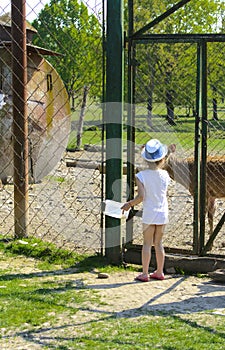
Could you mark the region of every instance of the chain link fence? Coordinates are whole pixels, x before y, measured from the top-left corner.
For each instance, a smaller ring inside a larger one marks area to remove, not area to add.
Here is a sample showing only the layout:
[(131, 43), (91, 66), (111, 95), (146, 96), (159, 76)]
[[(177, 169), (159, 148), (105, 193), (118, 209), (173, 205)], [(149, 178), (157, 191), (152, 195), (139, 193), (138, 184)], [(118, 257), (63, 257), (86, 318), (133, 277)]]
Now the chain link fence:
[[(135, 46), (135, 77), (134, 81), (135, 91), (135, 143), (141, 145), (151, 138), (156, 138), (167, 145), (176, 144), (176, 157), (183, 165), (181, 176), (170, 183), (168, 194), (170, 221), (166, 228), (164, 241), (166, 247), (192, 251), (193, 247), (193, 218), (194, 200), (188, 189), (192, 178), (185, 160), (194, 159), (195, 146), (198, 142), (201, 148), (201, 122), (196, 138), (196, 124), (198, 120), (196, 115), (197, 67), (197, 43), (178, 43), (170, 41), (158, 44), (156, 40), (148, 43), (139, 41)], [(208, 43), (208, 78), (208, 96), (207, 101), (208, 121), (207, 155), (222, 159), (224, 165), (225, 112), (223, 83), (220, 77), (223, 71), (220, 65), (223, 60), (225, 43)], [(217, 192), (216, 207), (214, 217), (214, 229), (225, 211), (225, 204), (221, 194), (221, 189), (224, 185), (224, 173), (220, 172), (217, 179)], [(225, 229), (224, 224), (214, 242), (212, 252), (223, 255), (225, 247), (224, 238)], [(140, 217), (134, 217), (134, 244), (142, 244)], [(141, 168), (146, 167), (139, 154), (135, 153), (135, 162)], [(206, 214), (206, 233), (205, 240), (208, 240), (209, 225)]]
[[(98, 252), (103, 249), (104, 243), (101, 204), (104, 197), (104, 177), (102, 173), (104, 158), (102, 115), (103, 71), (104, 1), (76, 1), (56, 2), (54, 7), (50, 1), (26, 2), (27, 19), (28, 91), (29, 157), (29, 235), (56, 243), (60, 247)], [(197, 59), (197, 45), (193, 43), (144, 43), (136, 45), (135, 106), (135, 168), (144, 166), (139, 156), (141, 145), (151, 138), (157, 138), (165, 144), (175, 143), (177, 147), (177, 156), (182, 158), (193, 157), (195, 142)], [(3, 184), (0, 193), (0, 232), (2, 237), (14, 237), (13, 158), (12, 100), (11, 35), (11, 1), (3, 1), (0, 6), (0, 30), (1, 35), (0, 54), (0, 115), (1, 119), (0, 164), (0, 176)], [(224, 155), (225, 117), (223, 77), (223, 61), (224, 43), (208, 43), (208, 155)], [(193, 199), (188, 190), (176, 182), (171, 182), (169, 193), (170, 220), (165, 237), (165, 246), (191, 249), (193, 243)], [(214, 243), (214, 251), (219, 254), (224, 252), (224, 225)], [(134, 217), (134, 242), (138, 244), (142, 242), (140, 217)], [(224, 200), (218, 197), (214, 223), (215, 226), (224, 212)], [(123, 188), (123, 199), (126, 200), (126, 188)], [(123, 118), (126, 126), (126, 110)], [(126, 147), (123, 160), (126, 160)], [(122, 229), (125, 236), (125, 225)]]
[[(102, 247), (101, 208), (103, 179), (100, 170), (103, 156), (101, 151), (102, 135), (102, 110), (101, 106), (102, 90), (102, 64), (103, 8), (102, 1), (75, 1), (57, 2), (41, 1), (26, 1), (27, 66), (28, 83), (27, 88), (29, 156), (29, 231), (27, 235), (55, 243), (60, 248), (68, 248), (83, 251), (101, 252)], [(0, 7), (0, 119), (0, 176), (2, 183), (0, 194), (0, 233), (2, 238), (14, 237), (14, 217), (13, 140), (16, 136), (13, 132), (12, 72), (11, 57), (12, 36), (11, 27), (13, 19), (11, 13), (11, 1), (2, 1)]]

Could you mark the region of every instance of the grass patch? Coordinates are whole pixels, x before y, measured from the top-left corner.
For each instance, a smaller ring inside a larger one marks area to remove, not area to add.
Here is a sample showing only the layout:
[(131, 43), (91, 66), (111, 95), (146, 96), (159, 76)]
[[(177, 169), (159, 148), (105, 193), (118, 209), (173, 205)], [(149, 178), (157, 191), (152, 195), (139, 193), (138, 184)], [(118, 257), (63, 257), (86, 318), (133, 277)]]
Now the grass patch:
[[(48, 269), (58, 265), (62, 266), (64, 268), (68, 268), (75, 267), (81, 272), (90, 271), (94, 269), (99, 269), (97, 270), (107, 272), (117, 271), (122, 267), (114, 266), (110, 265), (106, 258), (98, 254), (95, 255), (81, 254), (74, 251), (62, 249), (51, 243), (43, 241), (34, 237), (32, 237), (21, 239), (4, 238), (4, 240), (0, 235), (0, 251), (6, 256), (14, 256), (23, 255), (23, 256), (36, 259), (39, 263), (39, 268), (43, 268)], [(3, 259), (3, 255), (1, 258)]]
[[(59, 316), (65, 312), (69, 315), (74, 315), (82, 306), (88, 303), (100, 303), (100, 299), (96, 290), (88, 290), (85, 286), (84, 282), (77, 276), (77, 272), (92, 271), (96, 266), (103, 270), (107, 263), (104, 258), (97, 256), (90, 256), (57, 248), (54, 244), (42, 241), (39, 239), (34, 238), (14, 239), (1, 237), (0, 244), (0, 257), (2, 264), (0, 280), (0, 297), (1, 301), (0, 306), (0, 327), (5, 329), (13, 327), (18, 327), (22, 330), (24, 325), (39, 326), (47, 322), (53, 326)], [(29, 260), (32, 258), (33, 266)], [(8, 268), (3, 268), (3, 264)]]
[[(145, 349), (184, 350), (201, 350), (207, 348), (211, 350), (223, 350), (225, 338), (224, 316), (199, 313), (177, 315), (158, 311), (151, 312), (146, 309), (138, 308), (133, 308), (116, 313), (108, 308), (111, 301), (101, 293), (102, 288), (100, 282), (89, 286), (85, 281), (86, 271), (106, 271), (112, 274), (118, 271), (125, 272), (119, 267), (107, 265), (107, 259), (97, 256), (78, 255), (74, 252), (59, 249), (52, 244), (32, 238), (21, 240), (14, 240), (9, 238), (0, 240), (0, 256), (2, 269), (0, 279), (0, 334), (4, 335), (0, 341), (0, 346), (7, 347), (7, 340), (19, 338), (19, 344), (22, 349), (21, 339), (25, 339), (23, 344), (38, 344), (47, 349), (53, 348), (62, 349), (119, 349), (126, 350)], [(38, 262), (44, 262), (46, 269), (42, 271)]]
[(81, 256), (75, 253), (68, 250), (60, 249), (52, 243), (45, 242), (39, 239), (30, 237), (32, 238), (9, 240), (9, 243), (3, 242), (0, 243), (0, 249), (4, 251), (4, 253), (12, 255), (23, 255), (29, 257), (31, 257), (50, 264), (63, 265), (64, 267), (73, 265), (80, 261)]
[[(82, 148), (85, 144), (89, 144), (100, 145), (101, 143), (102, 134), (101, 130), (85, 130), (87, 131), (83, 131), (82, 138)], [(76, 131), (72, 131), (70, 134), (68, 142), (67, 149), (68, 151), (76, 149), (77, 145), (77, 133)]]
[(66, 311), (69, 314), (73, 314), (77, 312), (79, 305), (91, 300), (94, 303), (99, 301), (99, 299), (94, 291), (85, 290), (87, 289), (82, 286), (77, 287), (75, 275), (74, 277), (74, 281), (60, 281), (51, 276), (48, 279), (40, 274), (17, 275), (15, 274), (13, 279), (5, 280), (3, 285), (1, 281), (0, 327), (20, 327), (26, 324), (34, 326), (38, 326), (46, 322), (49, 322), (53, 325), (58, 315)]
[[(215, 350), (223, 349), (224, 339), (224, 332), (222, 326), (222, 318), (217, 318), (217, 327), (203, 326), (195, 322), (185, 320), (178, 316), (161, 315), (153, 315), (150, 313), (145, 316), (140, 317), (122, 318), (118, 319), (110, 318), (106, 320), (95, 322), (88, 326), (88, 330), (89, 336), (76, 337), (76, 342), (82, 347), (89, 349), (92, 347), (96, 349), (120, 349), (124, 350), (131, 349), (150, 349), (179, 350), (183, 349), (194, 350), (208, 349)], [(75, 344), (71, 342), (70, 345)]]
[(50, 181), (61, 183), (65, 182), (67, 180), (63, 177), (59, 176), (46, 176), (46, 178)]
[[(152, 119), (153, 127), (151, 128), (147, 127), (146, 114), (140, 114), (140, 110), (135, 118), (135, 143), (141, 145), (150, 139), (148, 138), (158, 138), (162, 142), (167, 144), (176, 143), (181, 146), (185, 150), (189, 150), (194, 148), (195, 139), (195, 117), (180, 116), (175, 119), (176, 125), (172, 126), (167, 123), (165, 115), (159, 114), (155, 114)], [(225, 147), (225, 122), (223, 117), (220, 121), (209, 120), (208, 147), (208, 152), (221, 152)], [(84, 127), (82, 138), (82, 145), (87, 144), (101, 145), (102, 133), (101, 128), (91, 124)], [(76, 140), (77, 136), (76, 131), (72, 131), (69, 138), (67, 149), (72, 150), (76, 149)], [(126, 118), (123, 127), (123, 142), (126, 146), (127, 134)], [(94, 118), (92, 121), (88, 119), (88, 123), (95, 123)]]

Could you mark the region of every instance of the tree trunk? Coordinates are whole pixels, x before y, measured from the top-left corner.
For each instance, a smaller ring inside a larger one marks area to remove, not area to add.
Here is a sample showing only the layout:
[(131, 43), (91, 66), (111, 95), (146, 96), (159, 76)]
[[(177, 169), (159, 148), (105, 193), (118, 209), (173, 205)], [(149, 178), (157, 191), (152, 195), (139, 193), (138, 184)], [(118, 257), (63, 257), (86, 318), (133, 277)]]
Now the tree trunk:
[(152, 120), (153, 114), (152, 116), (153, 104), (153, 93), (154, 89), (155, 73), (155, 68), (154, 63), (153, 61), (150, 67), (151, 74), (150, 77), (150, 81), (148, 94), (147, 107), (148, 114), (147, 115), (147, 124), (151, 129), (153, 126)]
[(174, 110), (173, 99), (172, 94), (170, 90), (167, 90), (166, 95), (166, 99), (167, 115), (167, 120), (170, 125), (175, 125), (174, 118)]
[(71, 105), (71, 110), (74, 111), (75, 111), (75, 94), (74, 90), (72, 90), (71, 95), (72, 102)]
[(147, 107), (148, 114), (147, 115), (147, 125), (151, 128), (153, 127), (152, 120), (152, 108), (153, 110), (152, 103), (152, 91), (151, 91), (148, 96)]
[(192, 115), (193, 117), (197, 117), (197, 112), (196, 107), (193, 103), (192, 110)]
[(219, 120), (218, 117), (217, 103), (217, 99), (215, 98), (214, 97), (212, 101), (213, 103), (213, 120), (219, 121), (217, 120)]
[(77, 136), (77, 148), (79, 151), (82, 141), (83, 126), (85, 113), (86, 105), (88, 91), (88, 87), (86, 86), (84, 86), (84, 89), (82, 103), (80, 115), (78, 127)]

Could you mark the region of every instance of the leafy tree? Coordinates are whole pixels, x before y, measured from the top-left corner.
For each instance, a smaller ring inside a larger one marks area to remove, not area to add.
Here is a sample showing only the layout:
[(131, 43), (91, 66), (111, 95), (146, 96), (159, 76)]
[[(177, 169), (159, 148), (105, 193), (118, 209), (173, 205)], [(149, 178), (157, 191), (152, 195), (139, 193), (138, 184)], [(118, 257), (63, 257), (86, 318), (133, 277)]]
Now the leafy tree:
[[(152, 44), (137, 46), (137, 58), (138, 62), (137, 77), (142, 76), (142, 84), (137, 83), (137, 96), (136, 102), (139, 98), (146, 101), (152, 101), (153, 97), (158, 101), (165, 101), (167, 108), (167, 118), (169, 122), (173, 124), (174, 114), (174, 105), (182, 104), (191, 108), (195, 105), (196, 60), (196, 44), (169, 44)], [(147, 32), (156, 34), (197, 33), (212, 33), (219, 32), (222, 21), (221, 17), (224, 11), (224, 1), (218, 0), (193, 0), (168, 17)], [(164, 0), (160, 1), (154, 0), (150, 1), (146, 0), (139, 0), (134, 2), (135, 31), (139, 29), (163, 13), (178, 1)], [(222, 64), (222, 59), (216, 58), (214, 52), (214, 58), (210, 60), (210, 76), (211, 86), (216, 85), (216, 77), (220, 76), (215, 69), (216, 59)], [(211, 91), (216, 91), (214, 87)], [(215, 80), (215, 84), (211, 83)]]
[(96, 97), (101, 97), (101, 66), (102, 62), (101, 35), (101, 26), (94, 14), (90, 14), (87, 7), (83, 3), (76, 0), (51, 0), (44, 8), (33, 22), (32, 25), (37, 29), (38, 33), (34, 39), (34, 44), (61, 53), (60, 57), (50, 55), (49, 60), (61, 76), (70, 95), (74, 97), (76, 95), (80, 96), (84, 86), (88, 86), (90, 95)]

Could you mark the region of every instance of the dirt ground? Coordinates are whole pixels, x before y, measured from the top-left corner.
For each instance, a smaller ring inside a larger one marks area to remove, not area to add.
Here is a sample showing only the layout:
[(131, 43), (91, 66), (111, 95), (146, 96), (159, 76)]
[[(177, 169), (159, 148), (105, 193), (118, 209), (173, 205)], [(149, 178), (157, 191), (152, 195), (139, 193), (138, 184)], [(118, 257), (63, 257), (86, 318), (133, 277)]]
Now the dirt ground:
[(136, 272), (123, 271), (125, 272), (114, 273), (106, 279), (100, 279), (90, 274), (86, 276), (86, 284), (88, 288), (99, 290), (103, 299), (107, 302), (108, 305), (100, 306), (100, 310), (110, 312), (116, 313), (118, 317), (129, 317), (133, 315), (139, 315), (147, 311), (151, 311), (182, 314), (189, 313), (203, 312), (209, 310), (215, 310), (212, 312), (217, 312), (225, 315), (225, 284), (214, 283), (209, 277), (198, 278), (194, 276), (184, 276), (173, 274), (166, 274), (164, 281), (151, 280), (145, 283), (135, 281)]
[[(91, 148), (83, 152), (68, 153), (66, 157), (68, 165), (68, 160), (77, 160), (77, 167), (66, 167), (71, 179), (75, 179), (73, 185), (73, 189), (78, 193), (79, 201), (75, 205), (87, 210), (77, 211), (79, 215), (76, 217), (77, 223), (84, 219), (88, 227), (85, 227), (87, 233), (86, 240), (87, 246), (93, 246), (93, 241), (90, 243), (90, 236), (92, 240), (94, 230), (99, 228), (93, 225), (96, 219), (96, 214), (100, 214), (97, 210), (101, 196), (100, 187), (102, 176), (99, 172), (90, 167), (100, 163), (101, 159), (101, 152), (95, 152)], [(164, 237), (164, 245), (170, 247), (174, 247), (187, 250), (192, 249), (193, 239), (193, 199), (189, 192), (181, 185), (171, 180), (168, 192), (169, 214), (169, 224), (167, 225)], [(217, 254), (225, 255), (225, 242), (224, 238), (225, 232), (225, 226), (224, 224), (214, 242), (212, 253)], [(134, 217), (133, 242), (136, 244), (142, 244), (142, 228), (141, 217)], [(225, 199), (216, 199), (216, 211), (214, 215), (214, 227), (216, 226), (225, 210)], [(126, 179), (126, 175), (123, 176), (122, 197), (122, 201), (126, 201), (127, 196)], [(146, 166), (141, 159), (138, 156), (135, 165), (139, 169)], [(205, 241), (208, 241), (208, 234), (209, 226), (206, 217), (206, 226)], [(122, 232), (125, 237), (125, 222), (122, 222)], [(142, 210), (142, 205), (138, 205), (135, 209)], [(135, 153), (139, 154), (140, 150), (138, 147)], [(80, 225), (82, 229), (85, 226)], [(98, 234), (96, 231), (95, 238)], [(65, 172), (65, 168), (61, 173)], [(92, 230), (88, 229), (92, 226)], [(105, 181), (105, 176), (102, 180)], [(64, 166), (62, 163), (62, 170)]]
[[(101, 186), (102, 176), (99, 170), (94, 169), (95, 165), (98, 166), (101, 161), (101, 152), (86, 150), (86, 151), (66, 153), (64, 157), (57, 168), (53, 170), (51, 174), (39, 183), (30, 185), (29, 192), (29, 205), (30, 235), (56, 242), (62, 247), (68, 244), (76, 248), (86, 250), (91, 249), (99, 252), (104, 242), (104, 234), (101, 230)], [(174, 247), (182, 249), (191, 250), (193, 242), (193, 199), (186, 189), (172, 180), (168, 191), (169, 211), (169, 217), (170, 221), (166, 228), (164, 239), (164, 245), (167, 247)], [(0, 192), (0, 209), (1, 213), (0, 222), (0, 233), (4, 235), (12, 234), (14, 222), (13, 213), (13, 186), (9, 184), (3, 187)], [(221, 230), (215, 240), (212, 253), (216, 254), (225, 255), (225, 224)], [(140, 217), (135, 217), (134, 222), (133, 239), (135, 244), (142, 244), (142, 226)], [(225, 201), (222, 199), (217, 199), (217, 205), (214, 226), (217, 224), (225, 210)], [(124, 174), (123, 185), (123, 201), (126, 201), (126, 177)], [(125, 221), (122, 224), (122, 232), (124, 238), (125, 236)], [(71, 162), (76, 162), (76, 167), (66, 166)], [(206, 241), (208, 238), (208, 224), (206, 221)], [(140, 205), (137, 209), (141, 209)], [(135, 164), (139, 166), (142, 164)]]

